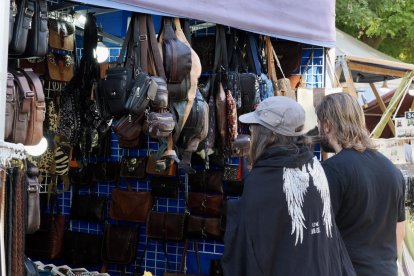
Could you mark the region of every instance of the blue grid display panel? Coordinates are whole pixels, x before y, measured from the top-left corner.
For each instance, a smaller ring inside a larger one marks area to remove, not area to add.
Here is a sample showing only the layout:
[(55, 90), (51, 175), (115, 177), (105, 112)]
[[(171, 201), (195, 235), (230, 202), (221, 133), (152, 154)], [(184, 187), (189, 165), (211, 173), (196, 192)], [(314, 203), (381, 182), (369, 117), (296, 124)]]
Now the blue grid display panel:
[[(126, 223), (139, 226), (140, 230), (135, 262), (127, 266), (109, 265), (109, 271), (110, 275), (120, 275), (122, 271), (126, 271), (127, 275), (132, 275), (133, 271), (141, 265), (141, 268), (150, 271), (156, 275), (161, 275), (167, 270), (170, 272), (178, 271), (181, 259), (183, 248), (183, 243), (167, 242), (167, 251), (169, 267), (167, 267), (167, 263), (162, 242), (147, 239), (144, 224), (136, 224)], [(302, 74), (306, 70), (305, 78), (307, 87), (323, 87), (325, 79), (325, 58), (324, 49), (306, 45), (303, 49), (301, 64), (298, 74)], [(158, 150), (159, 145), (157, 140), (145, 137), (140, 149), (123, 149), (119, 147), (117, 136), (112, 133), (111, 161), (120, 161), (123, 155), (136, 156), (147, 156), (152, 152)], [(181, 213), (185, 212), (184, 192), (180, 189), (178, 199), (155, 198), (153, 210), (176, 213)], [(81, 189), (78, 194), (87, 194), (94, 193), (99, 196), (107, 198), (106, 222), (113, 224), (126, 224), (123, 222), (119, 222), (109, 219), (108, 215), (112, 191), (115, 187), (115, 183), (111, 182), (99, 182), (94, 190)], [(199, 240), (199, 252), (201, 259), (219, 259), (224, 251), (224, 245), (220, 242)], [(103, 234), (103, 224), (90, 223), (73, 220), (70, 223), (70, 230), (93, 234)], [(69, 216), (70, 212), (71, 200), (73, 196), (72, 190), (59, 195), (59, 202), (64, 214)], [(150, 190), (150, 183), (148, 179), (141, 181), (130, 181), (131, 187), (134, 191), (146, 191)], [(193, 244), (190, 243), (187, 260), (188, 272), (196, 273), (196, 269)], [(110, 56), (108, 61), (112, 62), (116, 60), (121, 48), (110, 48)], [(226, 161), (231, 164), (237, 165), (238, 158), (232, 158)], [(319, 146), (315, 146), (315, 155), (320, 157), (320, 151)], [(181, 175), (182, 181), (187, 188), (187, 179), (185, 175)], [(203, 275), (208, 275), (208, 267), (202, 266)], [(122, 180), (119, 187), (126, 188), (126, 183)], [(311, 52), (313, 52), (313, 56), (310, 61), (308, 66), (306, 66)], [(99, 270), (101, 267), (88, 267), (89, 270)], [(146, 245), (147, 248), (145, 255), (140, 263)]]

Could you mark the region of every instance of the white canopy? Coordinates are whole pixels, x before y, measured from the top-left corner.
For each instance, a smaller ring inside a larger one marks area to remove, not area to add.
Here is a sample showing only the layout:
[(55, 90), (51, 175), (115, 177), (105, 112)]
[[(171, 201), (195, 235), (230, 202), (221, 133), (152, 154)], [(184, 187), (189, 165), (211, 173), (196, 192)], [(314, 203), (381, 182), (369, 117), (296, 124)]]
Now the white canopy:
[(244, 0), (81, 0), (83, 1), (75, 0), (82, 3), (118, 9), (156, 14), (164, 14), (195, 19), (229, 26), (244, 30), (308, 44), (326, 47), (333, 47), (335, 43), (335, 1), (327, 0), (310, 0), (305, 2), (300, 0), (264, 0), (260, 1)]

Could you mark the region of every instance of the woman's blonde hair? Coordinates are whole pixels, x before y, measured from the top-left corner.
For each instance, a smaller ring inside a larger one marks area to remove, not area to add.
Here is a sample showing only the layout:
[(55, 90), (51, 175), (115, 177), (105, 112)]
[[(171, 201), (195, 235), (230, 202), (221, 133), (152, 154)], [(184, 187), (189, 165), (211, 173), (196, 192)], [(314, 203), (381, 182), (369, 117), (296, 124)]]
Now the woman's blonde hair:
[(373, 148), (372, 142), (365, 124), (365, 119), (363, 111), (356, 99), (347, 93), (337, 93), (326, 96), (316, 109), (317, 117), (320, 123), (326, 123), (331, 126), (338, 142), (342, 148), (353, 148), (358, 151), (363, 151), (367, 148)]
[(284, 147), (288, 149), (296, 149), (299, 153), (299, 148), (296, 144), (301, 141), (302, 141), (303, 137), (302, 136), (296, 137), (286, 136), (276, 133), (269, 129), (261, 125), (257, 124), (250, 125), (251, 133), (251, 140), (249, 156), (250, 162), (253, 166), (269, 146), (279, 146)]

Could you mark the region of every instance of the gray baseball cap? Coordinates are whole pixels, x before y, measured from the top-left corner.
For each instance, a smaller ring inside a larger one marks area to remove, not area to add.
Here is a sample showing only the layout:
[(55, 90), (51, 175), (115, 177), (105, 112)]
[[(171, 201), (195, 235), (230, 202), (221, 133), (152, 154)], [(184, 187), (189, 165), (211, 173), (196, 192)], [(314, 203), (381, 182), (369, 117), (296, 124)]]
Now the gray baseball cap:
[(284, 96), (273, 96), (275, 97), (270, 97), (261, 102), (257, 107), (255, 111), (239, 116), (239, 121), (246, 124), (259, 124), (279, 134), (287, 136), (299, 136), (304, 134), (305, 115), (305, 111), (301, 105), (292, 99)]

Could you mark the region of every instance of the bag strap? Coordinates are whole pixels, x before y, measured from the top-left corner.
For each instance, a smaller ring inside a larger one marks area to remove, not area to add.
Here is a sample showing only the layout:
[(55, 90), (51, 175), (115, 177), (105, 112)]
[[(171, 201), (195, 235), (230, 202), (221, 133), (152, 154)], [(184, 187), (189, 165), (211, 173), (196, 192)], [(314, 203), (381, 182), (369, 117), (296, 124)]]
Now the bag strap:
[(23, 113), (29, 113), (31, 108), (31, 102), (33, 99), (35, 94), (34, 93), (30, 88), (30, 87), (26, 78), (23, 74), (22, 72), (11, 70), (14, 76), (19, 88), (20, 107), (20, 112)]
[[(182, 274), (184, 273), (184, 268), (186, 260), (187, 253), (189, 244), (189, 240), (187, 238), (185, 241), (182, 255), (179, 269), (179, 273)], [(197, 240), (193, 240), (193, 243), (196, 257), (197, 265), (197, 269), (198, 275), (202, 275), (201, 270), (200, 262), (198, 245), (198, 241)]]
[(20, 71), (22, 72), (33, 86), (34, 88), (34, 96), (36, 100), (37, 104), (36, 103), (37, 106), (41, 105), (42, 102), (44, 107), (45, 97), (43, 91), (43, 87), (41, 82), (38, 76), (33, 71), (31, 68), (24, 68), (24, 69)]
[[(127, 33), (123, 42), (121, 50), (117, 60), (117, 66), (120, 67), (121, 67), (124, 62), (124, 57), (126, 53), (131, 37), (131, 35), (133, 31), (133, 26), (134, 16), (132, 16), (131, 20), (128, 27)], [(127, 58), (128, 60), (128, 57)]]
[(257, 76), (261, 76), (261, 65), (259, 60), (257, 39), (255, 35), (251, 33), (248, 34), (247, 49), (247, 54), (249, 61), (250, 65)]
[(151, 15), (147, 15), (147, 20), (148, 34), (150, 41), (150, 49), (151, 49), (155, 64), (156, 70), (158, 75), (164, 79), (166, 79), (165, 71), (164, 70), (163, 63), (160, 51), (158, 45), (154, 26), (153, 19)]
[(135, 29), (134, 36), (134, 48), (139, 42), (140, 48), (140, 59), (138, 64), (143, 72), (148, 72), (148, 45), (147, 24), (147, 16), (143, 14), (138, 14), (137, 17), (138, 22), (139, 26), (139, 30), (138, 33)]
[(171, 17), (164, 17), (163, 31), (164, 31), (163, 35), (163, 39), (165, 40), (172, 39), (177, 39), (177, 37), (174, 31), (172, 19)]

